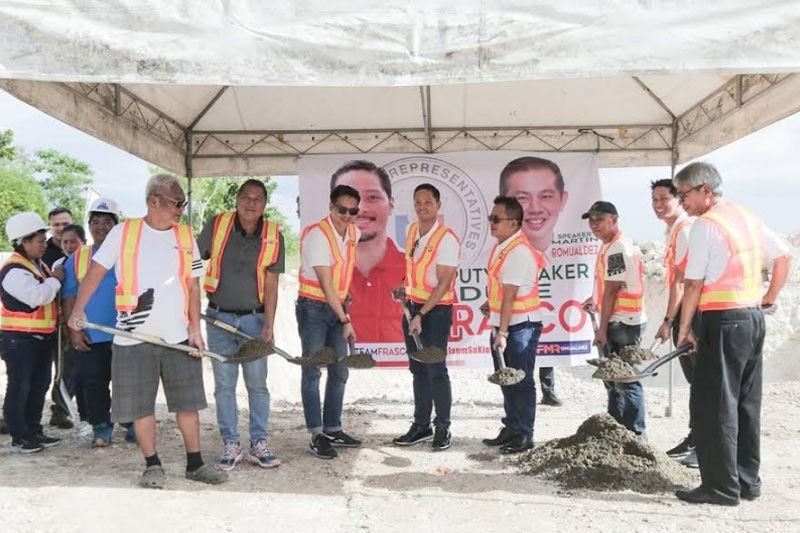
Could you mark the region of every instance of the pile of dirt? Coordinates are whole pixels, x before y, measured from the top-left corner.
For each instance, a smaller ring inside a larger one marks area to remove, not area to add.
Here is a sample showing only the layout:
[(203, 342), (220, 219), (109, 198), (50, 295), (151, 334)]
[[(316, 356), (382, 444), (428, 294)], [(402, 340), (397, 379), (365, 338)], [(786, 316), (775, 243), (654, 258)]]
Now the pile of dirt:
[(636, 375), (636, 370), (628, 363), (617, 357), (605, 357), (607, 358), (595, 359), (589, 364), (594, 364), (599, 368), (593, 373), (592, 377), (597, 379), (610, 380), (625, 378)]
[(513, 385), (520, 382), (525, 377), (525, 373), (520, 369), (505, 367), (498, 370), (492, 374), (487, 378), (489, 382), (496, 385), (505, 386)]
[(555, 481), (569, 489), (614, 490), (630, 490), (642, 493), (665, 492), (692, 485), (694, 480), (686, 470), (665, 454), (643, 441), (607, 414), (597, 414), (582, 423), (574, 435), (561, 439), (554, 439), (526, 453), (518, 459), (520, 473), (539, 476)]
[(624, 361), (632, 365), (636, 365), (654, 358), (654, 354), (649, 350), (636, 346), (626, 346), (619, 350), (618, 357)]

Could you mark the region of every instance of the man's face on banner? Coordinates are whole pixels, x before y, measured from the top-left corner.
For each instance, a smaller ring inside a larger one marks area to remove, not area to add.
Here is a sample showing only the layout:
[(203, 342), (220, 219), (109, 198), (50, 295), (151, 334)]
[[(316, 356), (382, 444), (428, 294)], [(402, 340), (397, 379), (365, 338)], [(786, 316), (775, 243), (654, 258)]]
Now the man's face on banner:
[(362, 198), (359, 205), (360, 210), (356, 220), (356, 225), (361, 232), (360, 242), (370, 241), (378, 237), (386, 238), (386, 227), (393, 208), (393, 201), (384, 190), (378, 177), (375, 173), (364, 170), (354, 170), (341, 175), (336, 181), (336, 185), (342, 184), (350, 186), (357, 190)]
[(568, 197), (568, 193), (559, 191), (556, 181), (556, 177), (549, 168), (535, 168), (515, 172), (506, 179), (507, 196), (515, 197), (523, 207), (524, 212), (523, 231), (530, 241), (532, 245), (541, 251), (546, 249), (552, 241), (554, 230), (560, 213), (566, 204)]

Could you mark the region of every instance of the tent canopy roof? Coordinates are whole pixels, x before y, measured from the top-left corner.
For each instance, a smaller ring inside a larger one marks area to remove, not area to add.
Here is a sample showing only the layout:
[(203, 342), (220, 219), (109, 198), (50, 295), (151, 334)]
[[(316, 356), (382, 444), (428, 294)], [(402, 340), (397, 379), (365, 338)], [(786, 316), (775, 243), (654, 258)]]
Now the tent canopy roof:
[(693, 159), (800, 109), (800, 36), (800, 11), (793, 0), (693, 2), (625, 1), (545, 2), (531, 7), (510, 1), (429, 2), (424, 8), (403, 2), (300, 2), (121, 0), (115, 2), (51, 0), (29, 6), (13, 3), (0, 6), (4, 29), (0, 49), (0, 87), (61, 120), (169, 170), (195, 175), (294, 173), (298, 156), (317, 153), (428, 152), (467, 150), (597, 151), (604, 166), (667, 164)]

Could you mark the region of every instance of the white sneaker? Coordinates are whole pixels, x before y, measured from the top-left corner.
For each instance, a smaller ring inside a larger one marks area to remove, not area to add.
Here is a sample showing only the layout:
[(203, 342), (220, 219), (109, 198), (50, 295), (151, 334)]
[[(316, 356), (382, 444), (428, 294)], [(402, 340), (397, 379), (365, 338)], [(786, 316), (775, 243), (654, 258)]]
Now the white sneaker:
[(243, 460), (243, 452), (239, 442), (225, 442), (224, 445), (223, 451), (218, 460), (216, 465), (217, 469), (224, 471), (229, 471), (233, 469), (239, 461)]
[(690, 453), (680, 461), (681, 464), (689, 468), (699, 468), (699, 465), (696, 452), (693, 448)]

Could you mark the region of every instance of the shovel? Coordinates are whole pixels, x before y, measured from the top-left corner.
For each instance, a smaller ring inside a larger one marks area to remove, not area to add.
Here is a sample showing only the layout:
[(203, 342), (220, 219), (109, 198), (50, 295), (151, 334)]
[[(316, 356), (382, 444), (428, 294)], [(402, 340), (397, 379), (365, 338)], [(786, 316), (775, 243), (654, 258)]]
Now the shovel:
[[(506, 367), (502, 355), (492, 346), (492, 353), (495, 360), (498, 364), (498, 370), (497, 370), (487, 378), (490, 383), (501, 386), (507, 386), (514, 385), (522, 381), (525, 377), (525, 372), (519, 369)], [(496, 328), (492, 328), (494, 335), (498, 334)]]
[[(423, 347), (420, 337), (417, 333), (413, 333), (411, 336), (416, 346), (417, 350), (414, 354), (408, 353), (409, 358), (419, 362), (428, 364), (433, 363), (440, 363), (446, 361), (446, 354), (441, 348), (435, 347)], [(407, 323), (410, 325), (412, 318), (408, 305), (404, 302), (400, 301), (403, 308), (404, 315)]]
[(635, 372), (629, 376), (609, 378), (602, 378), (606, 381), (616, 383), (630, 383), (638, 381), (644, 378), (651, 377), (657, 375), (657, 369), (670, 361), (678, 357), (689, 353), (692, 349), (691, 345), (687, 344), (673, 351), (658, 358), (648, 365), (641, 369), (635, 366), (631, 365)]
[(376, 363), (372, 356), (367, 352), (357, 351), (354, 340), (348, 339), (348, 345), (349, 351), (348, 355), (338, 361), (349, 368), (358, 369), (369, 369), (375, 367)]
[(289, 362), (301, 366), (314, 366), (330, 364), (327, 360), (320, 360), (314, 357), (306, 358), (292, 356), (283, 350), (272, 344), (266, 343), (247, 334), (227, 323), (202, 314), (201, 317), (209, 323), (234, 335), (247, 340), (240, 349), (239, 352), (224, 362), (231, 363), (241, 363), (259, 359), (275, 353)]

